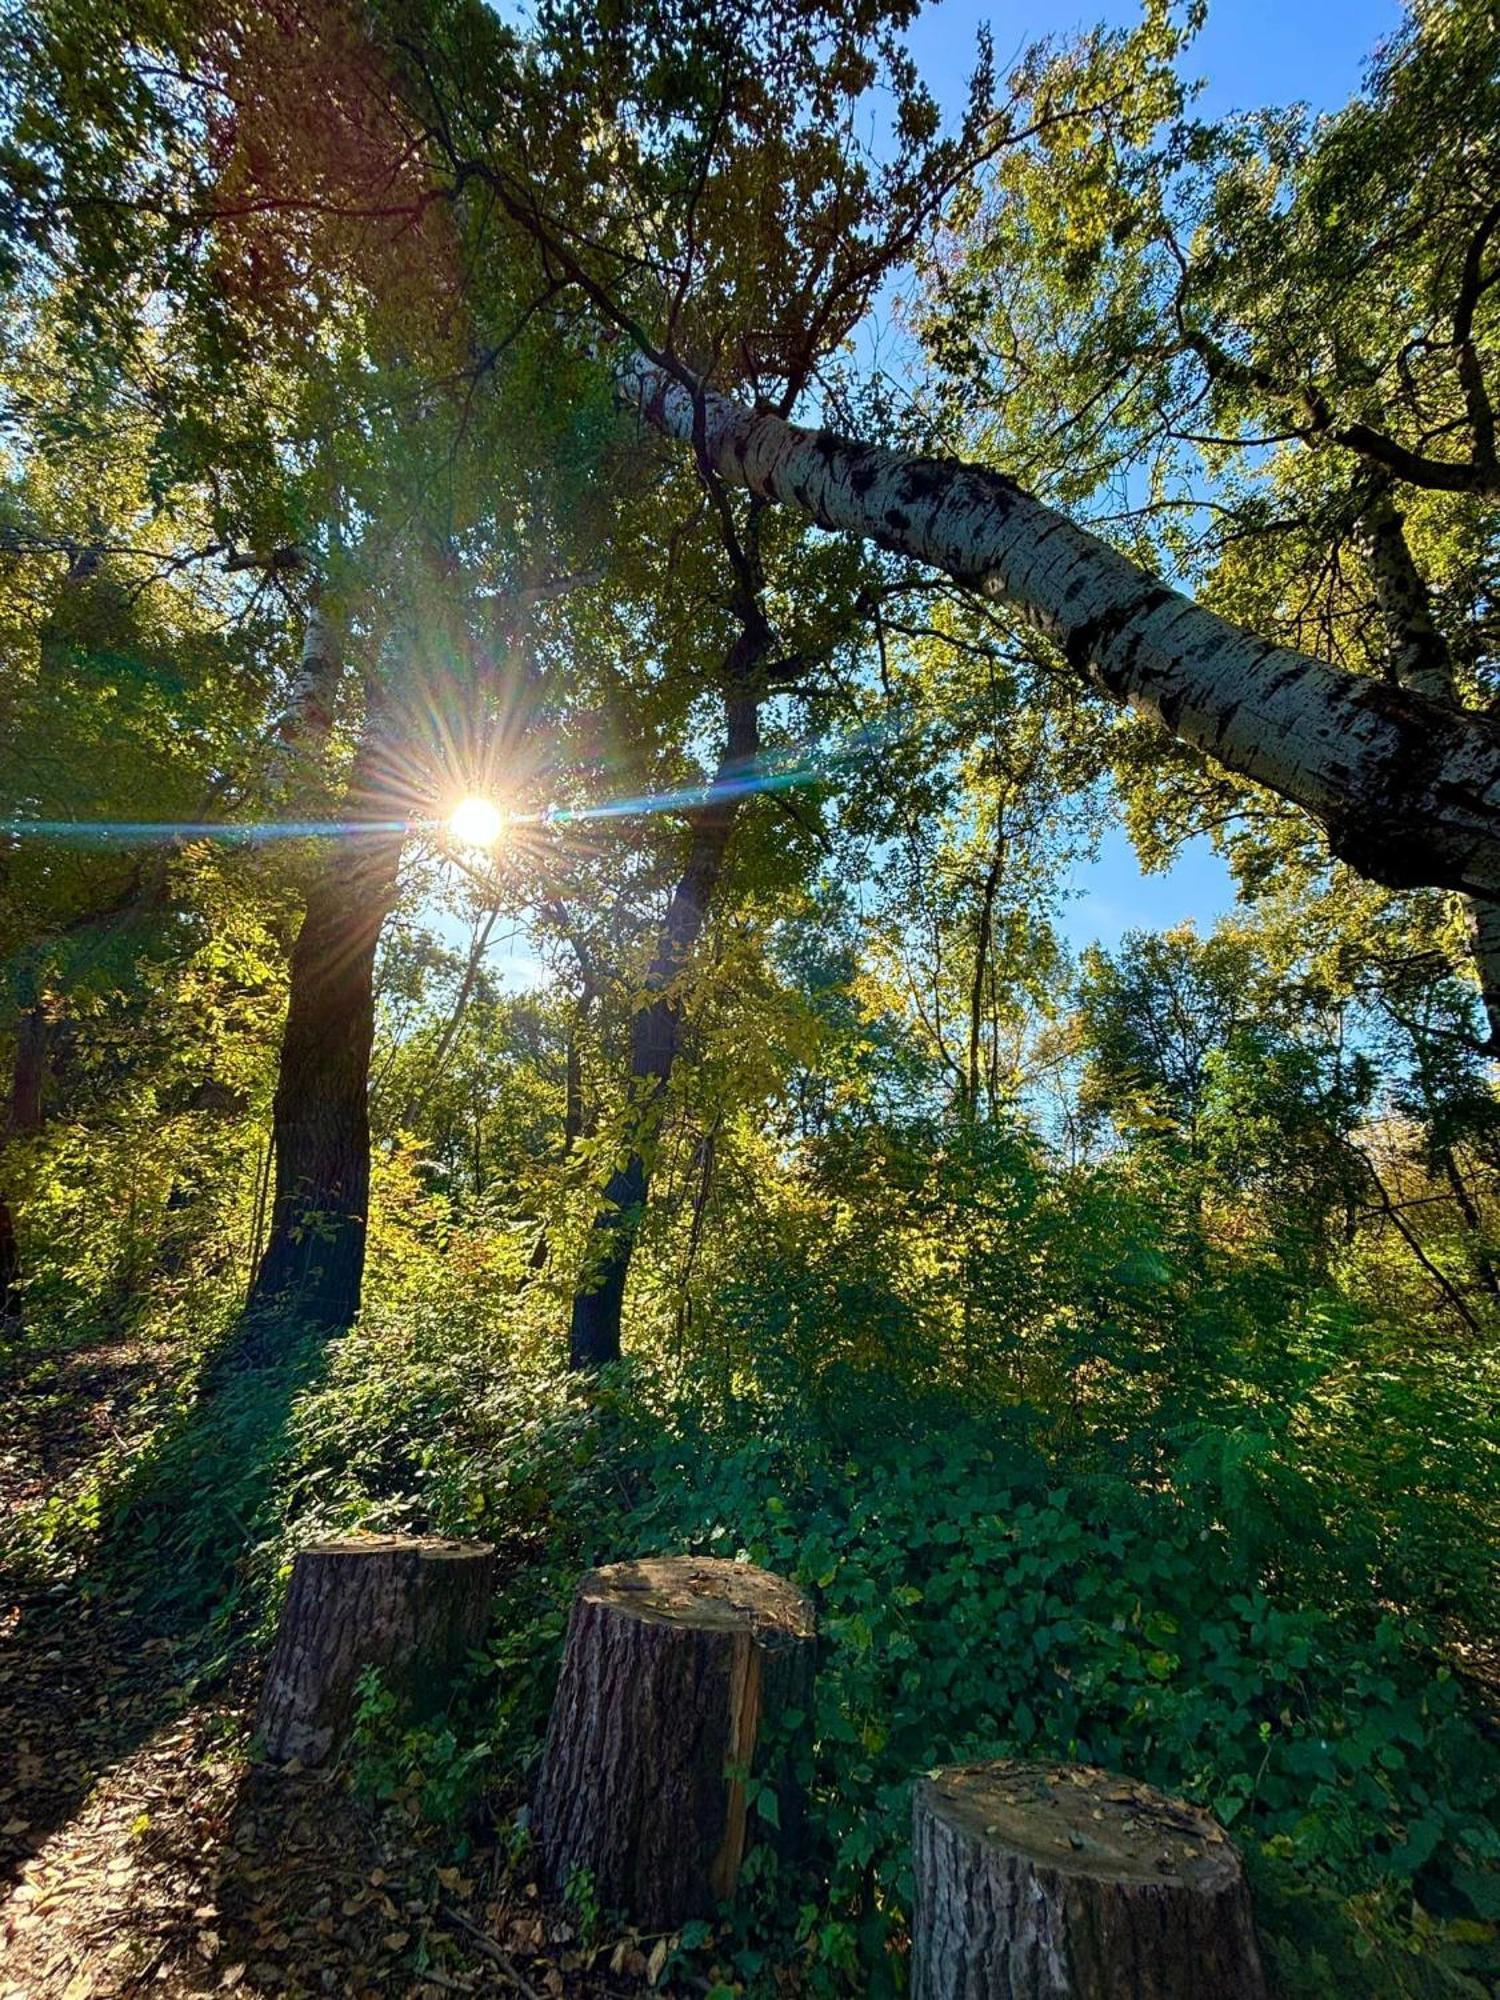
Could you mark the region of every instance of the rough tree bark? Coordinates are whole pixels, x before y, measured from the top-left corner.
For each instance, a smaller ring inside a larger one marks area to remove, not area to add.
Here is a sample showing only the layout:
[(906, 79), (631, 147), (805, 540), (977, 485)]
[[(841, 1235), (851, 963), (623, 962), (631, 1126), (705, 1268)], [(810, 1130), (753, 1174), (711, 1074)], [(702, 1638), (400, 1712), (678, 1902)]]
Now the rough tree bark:
[(794, 425), (711, 392), (694, 393), (658, 365), (636, 355), (620, 369), (621, 389), (663, 433), (695, 447), (713, 473), (765, 500), (798, 507), (826, 529), (852, 532), (940, 569), (976, 592), (1011, 603), (1041, 629), (1102, 692), (1145, 713), (1213, 760), (1302, 806), (1324, 825), (1333, 850), (1363, 874), (1396, 887), (1427, 885), (1500, 896), (1500, 729), (1488, 718), (1461, 712), (1413, 691), (1341, 670), (1245, 631), (1188, 600), (996, 471), (870, 446)]
[(769, 644), (769, 631), (752, 619), (730, 653), (725, 669), (727, 742), (706, 803), (694, 812), (692, 840), (687, 863), (674, 891), (646, 980), (647, 1003), (633, 1017), (629, 1108), (621, 1162), (605, 1187), (603, 1204), (594, 1221), (571, 1317), (570, 1360), (573, 1368), (600, 1367), (620, 1356), (623, 1298), (640, 1217), (648, 1194), (655, 1143), (680, 1036), (680, 1003), (673, 989), (701, 935), (723, 866), (742, 793), (742, 782), (759, 751), (759, 668)]
[(273, 1358), (277, 1330), (295, 1321), (333, 1331), (350, 1326), (358, 1312), (362, 1285), (370, 1175), (369, 1066), (374, 1030), (374, 967), (381, 929), (395, 898), (405, 834), (381, 716), (369, 718), (354, 761), (348, 797), (354, 815), (365, 814), (371, 831), (351, 835), (327, 856), (310, 890), (290, 965), (288, 1003), (273, 1110), (275, 1182), (268, 1239), (254, 1281), (239, 1359), (253, 1363)]
[[(1430, 593), (1407, 540), (1404, 520), (1387, 488), (1381, 489), (1365, 512), (1363, 529), (1379, 607), (1387, 632), (1389, 672), (1397, 684), (1450, 707), (1461, 708), (1451, 651), (1434, 614)], [(1468, 895), (1461, 898), (1471, 956), (1487, 1018), (1491, 1053), (1500, 1054), (1500, 904), (1493, 897)]]
[[(5, 1143), (33, 1136), (42, 1128), (48, 1030), (48, 1017), (45, 999), (35, 994), (18, 1016), (10, 1095), (4, 1131)], [(13, 1211), (6, 1191), (0, 1188), (0, 1325), (14, 1335), (24, 1318), (24, 1296), (21, 1261)]]
[[(611, 1565), (584, 1578), (575, 1601), (535, 1799), (534, 1816), (546, 1882), (560, 1890), (574, 1868), (588, 1868), (601, 1904), (627, 1910), (647, 1926), (668, 1928), (712, 1910), (732, 1893), (752, 1839), (796, 1853), (803, 1830), (802, 1795), (795, 1776), (795, 1742), (810, 1715), (815, 1643), (813, 1606), (792, 1584), (752, 1566), (705, 1558), (667, 1558)], [(775, 1819), (749, 1807), (746, 1774), (766, 1779), (778, 1804)]]
[(387, 1685), (417, 1714), (440, 1707), (452, 1679), (486, 1631), (495, 1581), (495, 1552), (488, 1544), (394, 1536), (356, 1537), (317, 1544), (297, 1554), (255, 1725), (272, 1760), (319, 1764), (343, 1737), (353, 1717), (356, 1683), (366, 1667), (379, 1667)]
[(1208, 1815), (1148, 1788), (1088, 1767), (1003, 1762), (946, 1770), (919, 1781), (914, 1798), (914, 1900), (911, 1992), (914, 2000), (1264, 2000), (1265, 1988), (1242, 1868), (1234, 1848)]
[(1389, 639), (1389, 670), (1393, 679), (1400, 685), (1437, 702), (1458, 705), (1450, 653), (1433, 612), (1430, 593), (1410, 551), (1404, 521), (1388, 489), (1382, 488), (1363, 514), (1363, 531), (1380, 609)]

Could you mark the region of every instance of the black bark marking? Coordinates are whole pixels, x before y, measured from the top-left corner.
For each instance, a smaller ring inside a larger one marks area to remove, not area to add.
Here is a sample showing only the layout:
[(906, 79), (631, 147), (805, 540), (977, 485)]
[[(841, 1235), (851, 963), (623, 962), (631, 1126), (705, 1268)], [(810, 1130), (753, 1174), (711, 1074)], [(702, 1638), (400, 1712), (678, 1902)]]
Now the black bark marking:
[(1080, 671), (1093, 667), (1109, 690), (1118, 695), (1125, 693), (1129, 685), (1128, 675), (1118, 670), (1105, 672), (1100, 656), (1113, 640), (1133, 622), (1150, 615), (1176, 595), (1165, 586), (1155, 585), (1129, 600), (1071, 627), (1063, 641), (1063, 651), (1070, 664)]
[(863, 500), (876, 483), (879, 476), (879, 468), (867, 451), (860, 451), (855, 454), (846, 474), (850, 486), (856, 497)]

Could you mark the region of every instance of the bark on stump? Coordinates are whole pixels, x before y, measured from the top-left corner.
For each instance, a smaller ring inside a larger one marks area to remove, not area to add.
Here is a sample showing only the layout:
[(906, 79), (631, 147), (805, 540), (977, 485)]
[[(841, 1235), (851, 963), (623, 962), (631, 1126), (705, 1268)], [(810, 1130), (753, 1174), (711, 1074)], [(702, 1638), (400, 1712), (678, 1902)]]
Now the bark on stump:
[[(755, 1567), (709, 1558), (665, 1558), (611, 1565), (584, 1577), (575, 1601), (533, 1809), (545, 1881), (560, 1890), (575, 1868), (589, 1870), (600, 1905), (627, 1911), (648, 1927), (666, 1929), (712, 1912), (733, 1890), (752, 1839), (794, 1855), (801, 1844), (805, 1802), (794, 1774), (795, 1742), (810, 1717), (816, 1625), (811, 1602), (790, 1583)], [(778, 1824), (748, 1804), (745, 1771), (773, 1787)]]
[(297, 1555), (258, 1709), (257, 1727), (271, 1759), (317, 1765), (344, 1734), (352, 1718), (357, 1680), (367, 1666), (379, 1667), (388, 1685), (418, 1714), (439, 1707), (458, 1668), (486, 1631), (495, 1577), (495, 1551), (487, 1544), (430, 1538), (358, 1536), (315, 1544)]
[(1211, 1816), (1147, 1787), (1089, 1767), (1004, 1761), (945, 1770), (919, 1782), (913, 1803), (915, 1876), (911, 2000), (1263, 2000), (1266, 1992), (1240, 1859)]

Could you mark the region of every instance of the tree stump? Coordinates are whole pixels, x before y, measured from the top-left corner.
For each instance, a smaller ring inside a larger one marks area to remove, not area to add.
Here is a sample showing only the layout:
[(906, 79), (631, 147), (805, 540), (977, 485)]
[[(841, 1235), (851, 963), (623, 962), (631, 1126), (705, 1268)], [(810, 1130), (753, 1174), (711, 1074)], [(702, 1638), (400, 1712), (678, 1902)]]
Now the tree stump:
[[(600, 1906), (627, 1911), (647, 1927), (666, 1929), (712, 1912), (734, 1889), (751, 1839), (794, 1855), (801, 1843), (806, 1807), (794, 1771), (796, 1742), (810, 1721), (816, 1623), (811, 1602), (787, 1581), (751, 1566), (710, 1558), (665, 1558), (616, 1564), (584, 1576), (575, 1601), (533, 1809), (545, 1881), (557, 1891), (577, 1867), (589, 1870)], [(745, 1772), (766, 1783), (773, 1813), (748, 1806)]]
[(914, 1801), (914, 1902), (911, 2000), (1264, 2000), (1265, 1986), (1238, 1852), (1209, 1815), (1152, 1789), (1089, 1767), (1004, 1761), (945, 1770), (919, 1782)]
[(260, 1700), (256, 1726), (271, 1759), (316, 1765), (345, 1733), (352, 1718), (357, 1680), (367, 1666), (379, 1667), (389, 1685), (417, 1715), (439, 1707), (454, 1676), (486, 1629), (494, 1583), (495, 1553), (489, 1544), (401, 1536), (359, 1536), (317, 1543), (297, 1554)]

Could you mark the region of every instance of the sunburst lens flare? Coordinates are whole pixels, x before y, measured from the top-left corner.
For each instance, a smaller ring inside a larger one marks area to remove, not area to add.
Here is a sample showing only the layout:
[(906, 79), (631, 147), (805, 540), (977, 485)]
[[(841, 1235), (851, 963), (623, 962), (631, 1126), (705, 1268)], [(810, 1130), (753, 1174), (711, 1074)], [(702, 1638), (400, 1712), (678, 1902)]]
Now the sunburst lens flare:
[(448, 817), (447, 828), (451, 840), (460, 847), (479, 850), (490, 850), (497, 844), (504, 827), (503, 813), (493, 802), (478, 796), (469, 796), (460, 801)]

